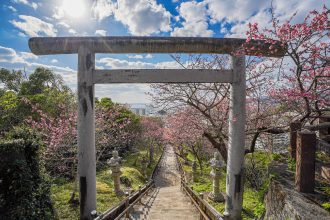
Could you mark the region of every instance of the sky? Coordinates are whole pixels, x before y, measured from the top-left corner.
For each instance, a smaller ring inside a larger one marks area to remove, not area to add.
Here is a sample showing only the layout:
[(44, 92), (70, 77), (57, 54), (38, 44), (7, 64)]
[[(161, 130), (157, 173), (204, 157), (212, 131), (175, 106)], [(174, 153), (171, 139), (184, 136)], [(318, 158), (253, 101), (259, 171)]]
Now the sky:
[[(260, 27), (271, 27), (271, 15), (270, 8), (272, 4), (275, 15), (281, 23), (286, 21), (297, 11), (297, 15), (293, 18), (292, 23), (299, 23), (304, 21), (304, 17), (312, 10), (322, 11), (324, 3), (329, 8), (330, 4), (323, 0), (209, 0), (199, 1), (161, 0), (16, 0), (0, 0), (0, 68), (19, 70), (25, 69), (26, 73), (30, 74), (38, 67), (45, 67), (62, 76), (65, 82), (74, 91), (76, 91), (78, 54), (64, 55), (49, 55), (37, 56), (31, 53), (28, 46), (28, 40), (32, 37), (100, 36), (158, 36), (191, 37), (247, 38), (248, 23), (258, 23)], [(167, 54), (96, 54), (96, 69), (147, 69), (165, 68), (170, 69), (183, 68)], [(151, 91), (148, 84), (108, 84), (95, 86), (95, 96), (100, 98), (109, 97), (115, 102), (126, 103), (146, 103), (151, 102), (145, 93)]]

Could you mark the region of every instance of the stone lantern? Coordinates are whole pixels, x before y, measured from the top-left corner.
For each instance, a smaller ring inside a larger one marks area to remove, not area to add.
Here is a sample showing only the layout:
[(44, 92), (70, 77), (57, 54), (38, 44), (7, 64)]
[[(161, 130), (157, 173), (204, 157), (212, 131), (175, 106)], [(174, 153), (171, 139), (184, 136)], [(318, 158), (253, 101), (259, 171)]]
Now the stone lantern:
[(114, 191), (118, 194), (122, 194), (123, 192), (120, 188), (120, 176), (122, 173), (120, 166), (123, 162), (122, 158), (118, 156), (118, 153), (115, 149), (112, 153), (113, 157), (108, 161), (108, 163), (110, 166), (111, 172), (110, 170), (110, 175), (113, 177), (114, 181)]
[(196, 163), (196, 159), (195, 157), (191, 165), (192, 168), (191, 173), (192, 171), (192, 176), (193, 182), (196, 182), (197, 176), (198, 171), (197, 170), (198, 164)]
[(143, 158), (140, 162), (141, 162), (142, 172), (144, 173), (142, 173), (145, 179), (147, 179), (146, 170), (148, 161), (145, 157), (144, 155)]
[(212, 191), (209, 195), (209, 199), (216, 202), (223, 202), (225, 201), (224, 196), (220, 193), (219, 189), (220, 185), (219, 186), (219, 181), (223, 175), (222, 172), (223, 167), (225, 167), (225, 163), (220, 159), (220, 154), (217, 150), (214, 154), (214, 158), (209, 162), (209, 164), (212, 168), (212, 170), (210, 174), (213, 179), (214, 179), (213, 186), (213, 193)]

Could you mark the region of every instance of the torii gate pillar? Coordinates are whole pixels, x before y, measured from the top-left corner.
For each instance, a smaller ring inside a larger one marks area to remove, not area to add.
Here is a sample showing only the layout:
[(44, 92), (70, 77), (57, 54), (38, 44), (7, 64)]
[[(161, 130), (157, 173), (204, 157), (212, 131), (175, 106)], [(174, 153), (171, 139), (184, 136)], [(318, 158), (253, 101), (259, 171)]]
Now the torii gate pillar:
[(81, 220), (90, 219), (90, 214), (93, 210), (97, 210), (96, 185), (96, 172), (95, 149), (95, 101), (94, 103), (95, 92), (93, 78), (93, 69), (95, 69), (95, 54), (87, 46), (80, 46), (78, 50), (78, 75), (77, 80), (78, 98), (78, 116), (77, 120), (78, 132), (78, 164), (79, 186), (80, 208)]
[(229, 128), (228, 153), (227, 166), (226, 189), (225, 211), (229, 213), (229, 219), (241, 219), (242, 206), (243, 202), (243, 175), (244, 165), (245, 143), (245, 122), (246, 100), (246, 85), (245, 62), (245, 56), (242, 52), (240, 55), (234, 55), (230, 54), (230, 67), (233, 71), (233, 76), (236, 82), (231, 83), (230, 92), (229, 115)]

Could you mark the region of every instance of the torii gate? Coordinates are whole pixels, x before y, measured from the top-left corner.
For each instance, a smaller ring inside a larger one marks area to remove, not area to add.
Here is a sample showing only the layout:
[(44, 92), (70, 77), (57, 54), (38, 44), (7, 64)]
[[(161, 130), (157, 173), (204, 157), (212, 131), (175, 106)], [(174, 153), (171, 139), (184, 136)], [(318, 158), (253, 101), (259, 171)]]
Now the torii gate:
[[(229, 213), (229, 219), (241, 219), (241, 215), (243, 200), (243, 177), (245, 142), (245, 121), (246, 89), (245, 56), (242, 52), (238, 57), (230, 53), (242, 49), (242, 44), (246, 42), (246, 39), (224, 38), (174, 37), (136, 37), (45, 37), (29, 39), (29, 47), (32, 53), (36, 55), (71, 54), (78, 54), (78, 151), (78, 169), (79, 181), (80, 219), (91, 219), (91, 211), (97, 210), (96, 195), (96, 173), (95, 150), (95, 113), (94, 102), (95, 92), (94, 85), (109, 83), (231, 83), (230, 92), (229, 129), (228, 154), (226, 184), (226, 194), (225, 211)], [(121, 69), (95, 70), (95, 53), (196, 53), (219, 54), (230, 54), (230, 70), (215, 70), (211, 69), (203, 70), (171, 69), (139, 69), (129, 70)], [(259, 52), (269, 54), (270, 43), (250, 41), (249, 46)], [(275, 57), (281, 57), (285, 54), (279, 44), (272, 45), (278, 51), (268, 56)]]

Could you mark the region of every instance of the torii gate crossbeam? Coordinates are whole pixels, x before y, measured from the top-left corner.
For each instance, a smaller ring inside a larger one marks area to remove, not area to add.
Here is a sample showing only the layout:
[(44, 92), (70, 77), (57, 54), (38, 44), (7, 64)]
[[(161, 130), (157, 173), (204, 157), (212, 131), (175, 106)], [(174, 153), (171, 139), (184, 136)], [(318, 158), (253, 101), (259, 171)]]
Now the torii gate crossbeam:
[[(80, 207), (80, 213), (81, 219), (91, 219), (90, 211), (97, 210), (96, 199), (96, 175), (95, 152), (95, 114), (94, 103), (95, 92), (94, 85), (105, 83), (190, 83), (231, 83), (230, 98), (228, 154), (226, 184), (226, 210), (229, 214), (229, 219), (241, 219), (241, 215), (243, 200), (243, 177), (245, 142), (245, 114), (246, 92), (245, 57), (243, 53), (237, 56), (230, 53), (242, 49), (241, 45), (247, 41), (245, 39), (225, 38), (170, 37), (51, 37), (46, 38), (30, 38), (29, 45), (31, 52), (37, 55), (64, 54), (71, 54), (78, 53), (78, 164)], [(95, 53), (199, 53), (230, 54), (230, 70), (102, 70), (95, 70)], [(273, 44), (253, 40), (248, 43), (250, 47), (261, 53), (268, 54), (272, 57), (284, 57), (284, 50), (277, 44)], [(270, 54), (269, 48), (271, 44), (277, 52)]]

